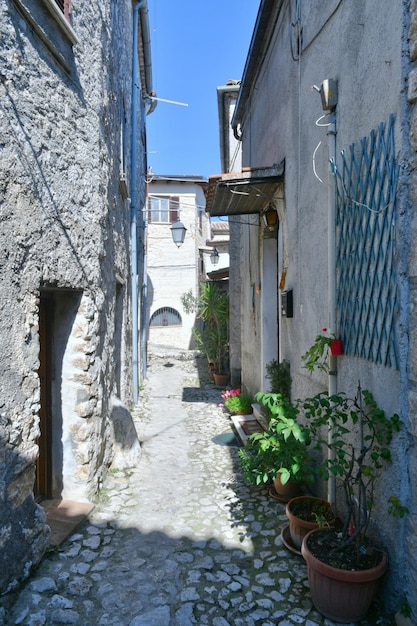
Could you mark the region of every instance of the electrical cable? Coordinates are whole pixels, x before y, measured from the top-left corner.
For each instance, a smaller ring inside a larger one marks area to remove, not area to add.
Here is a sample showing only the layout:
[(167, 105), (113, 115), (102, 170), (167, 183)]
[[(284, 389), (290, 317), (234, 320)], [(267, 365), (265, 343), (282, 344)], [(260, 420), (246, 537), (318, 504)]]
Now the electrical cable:
[(387, 210), (391, 203), (391, 199), (389, 189), (387, 192), (389, 199), (388, 203), (383, 207), (377, 210), (370, 207), (368, 204), (360, 202), (354, 199), (348, 195), (343, 179), (335, 163), (333, 163), (333, 166), (335, 174), (340, 180), (342, 186), (343, 194), (348, 200), (357, 206), (364, 208), (371, 212), (375, 214), (379, 214)]
[(317, 152), (322, 142), (323, 141), (320, 141), (315, 149), (313, 153), (313, 160), (312, 158), (313, 164), (313, 172), (316, 178), (322, 183), (324, 183), (324, 182), (319, 176), (316, 171), (315, 158)]

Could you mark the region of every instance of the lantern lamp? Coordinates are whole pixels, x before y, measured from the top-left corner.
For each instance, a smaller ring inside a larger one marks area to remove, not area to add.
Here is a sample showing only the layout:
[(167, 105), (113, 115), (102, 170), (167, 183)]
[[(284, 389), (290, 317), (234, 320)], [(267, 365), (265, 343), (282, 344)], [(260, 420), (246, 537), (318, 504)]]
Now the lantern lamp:
[(210, 256), (210, 258), (212, 265), (217, 265), (219, 261), (219, 254), (216, 248), (214, 248)]
[(173, 241), (178, 248), (183, 244), (185, 237), (185, 236), (187, 229), (183, 224), (178, 218), (178, 221), (173, 224), (170, 229), (171, 229)]

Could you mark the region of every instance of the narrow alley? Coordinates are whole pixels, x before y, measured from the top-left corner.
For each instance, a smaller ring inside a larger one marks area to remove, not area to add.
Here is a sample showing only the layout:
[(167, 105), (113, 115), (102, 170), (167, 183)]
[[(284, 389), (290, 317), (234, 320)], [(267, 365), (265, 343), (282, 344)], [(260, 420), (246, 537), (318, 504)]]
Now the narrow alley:
[[(111, 626), (187, 626), (191, 624), (221, 626), (295, 626), (330, 626), (334, 624), (319, 615), (311, 605), (304, 561), (283, 546), (280, 534), (286, 523), (285, 506), (268, 496), (267, 489), (256, 489), (245, 484), (238, 462), (237, 444), (230, 427), (230, 420), (220, 405), (220, 389), (209, 383), (206, 372), (200, 372), (193, 354), (154, 349), (150, 355), (148, 375), (134, 417), (142, 448), (140, 464), (127, 472), (114, 468), (102, 489), (99, 502), (87, 521), (56, 550), (51, 550), (21, 591), (4, 624), (23, 624), (29, 626), (68, 624)], [(369, 626), (389, 623), (374, 615), (361, 624)]]

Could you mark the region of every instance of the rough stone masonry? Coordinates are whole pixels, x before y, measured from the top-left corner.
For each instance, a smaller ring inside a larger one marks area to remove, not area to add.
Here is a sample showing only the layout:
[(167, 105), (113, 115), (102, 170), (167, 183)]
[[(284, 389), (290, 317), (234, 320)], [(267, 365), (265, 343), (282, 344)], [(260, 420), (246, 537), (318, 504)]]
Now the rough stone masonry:
[[(116, 452), (131, 458), (140, 451), (125, 405), (131, 397), (131, 312), (129, 283), (130, 269), (130, 206), (120, 184), (121, 168), (128, 179), (131, 173), (128, 144), (121, 139), (130, 135), (132, 56), (132, 2), (100, 0), (72, 3), (71, 24), (57, 7), (55, 0), (5, 0), (0, 3), (0, 127), (0, 258), (0, 593), (14, 588), (39, 561), (49, 541), (44, 513), (33, 497), (89, 500), (97, 490)], [(137, 185), (139, 200), (144, 197), (143, 168), (144, 108), (138, 107)]]

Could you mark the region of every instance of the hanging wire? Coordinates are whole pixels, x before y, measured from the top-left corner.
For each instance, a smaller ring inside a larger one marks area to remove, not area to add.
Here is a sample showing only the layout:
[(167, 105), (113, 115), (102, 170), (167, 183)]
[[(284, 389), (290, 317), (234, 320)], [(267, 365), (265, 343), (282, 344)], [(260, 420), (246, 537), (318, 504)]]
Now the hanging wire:
[(335, 174), (339, 179), (341, 183), (344, 197), (348, 200), (354, 204), (359, 207), (364, 208), (372, 213), (377, 214), (381, 213), (387, 210), (391, 203), (391, 198), (389, 190), (387, 191), (389, 200), (387, 204), (379, 209), (375, 209), (371, 208), (368, 204), (359, 202), (350, 196), (347, 192), (342, 176), (339, 171), (335, 163), (333, 163), (334, 171)]
[(324, 182), (317, 173), (316, 168), (315, 160), (316, 154), (322, 142), (323, 141), (320, 141), (315, 149), (313, 153), (313, 157), (312, 161), (313, 165), (313, 171), (316, 178), (322, 183), (324, 183)]
[(319, 127), (326, 127), (330, 126), (331, 123), (321, 124), (322, 123), (318, 123), (323, 119), (329, 116), (331, 114), (329, 113), (328, 113), (321, 116), (316, 120), (315, 125)]

